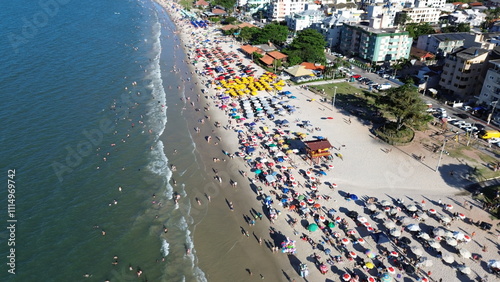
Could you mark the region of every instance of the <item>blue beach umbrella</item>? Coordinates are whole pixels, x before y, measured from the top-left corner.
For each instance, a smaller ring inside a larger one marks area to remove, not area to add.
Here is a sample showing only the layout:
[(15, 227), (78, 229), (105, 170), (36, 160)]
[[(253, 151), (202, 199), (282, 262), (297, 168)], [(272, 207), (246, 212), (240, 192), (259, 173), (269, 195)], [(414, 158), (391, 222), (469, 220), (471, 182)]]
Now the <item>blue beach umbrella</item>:
[(392, 277), (387, 273), (385, 273), (380, 277), (380, 281), (383, 282), (390, 282), (392, 281)]
[(358, 196), (353, 194), (351, 194), (350, 197), (351, 200), (358, 200)]

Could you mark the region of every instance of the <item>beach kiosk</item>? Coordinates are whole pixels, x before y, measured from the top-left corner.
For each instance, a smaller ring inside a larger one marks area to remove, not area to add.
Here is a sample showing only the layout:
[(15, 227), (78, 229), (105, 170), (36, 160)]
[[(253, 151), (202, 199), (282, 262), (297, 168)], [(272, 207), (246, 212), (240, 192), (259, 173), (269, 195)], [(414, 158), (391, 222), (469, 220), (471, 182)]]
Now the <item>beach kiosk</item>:
[(304, 142), (308, 158), (312, 161), (310, 162), (318, 164), (322, 156), (327, 158), (332, 155), (330, 149), (333, 148), (333, 147), (327, 139), (322, 139), (320, 140), (306, 141)]

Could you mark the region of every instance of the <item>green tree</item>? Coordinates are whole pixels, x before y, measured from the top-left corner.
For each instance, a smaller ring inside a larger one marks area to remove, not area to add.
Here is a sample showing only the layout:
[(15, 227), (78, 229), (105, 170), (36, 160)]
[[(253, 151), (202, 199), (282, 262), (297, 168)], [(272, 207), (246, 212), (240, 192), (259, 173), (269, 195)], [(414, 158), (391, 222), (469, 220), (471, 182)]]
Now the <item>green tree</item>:
[(395, 23), (396, 25), (400, 25), (404, 26), (407, 22), (411, 20), (411, 18), (407, 13), (403, 12), (399, 12), (396, 17), (395, 19)]
[(226, 17), (224, 20), (224, 21), (226, 24), (230, 24), (234, 23), (237, 19), (234, 17)]
[(259, 33), (254, 35), (252, 42), (254, 44), (264, 44), (269, 42), (269, 41), (275, 44), (280, 45), (286, 41), (289, 32), (287, 26), (280, 25), (275, 23), (267, 24), (263, 29), (261, 29)]
[(409, 37), (411, 37), (415, 39), (415, 40), (421, 35), (429, 34), (433, 34), (436, 32), (435, 31), (429, 23), (423, 23), (419, 24), (413, 23), (409, 23), (411, 24), (406, 25), (406, 29), (409, 33)]
[(326, 62), (326, 58), (324, 53), (324, 49), (326, 45), (326, 42), (322, 34), (317, 31), (313, 29), (306, 29), (299, 32), (297, 36), (289, 46), (284, 52), (289, 55), (294, 55), (300, 57), (301, 61), (304, 61), (324, 64)]
[(260, 29), (256, 27), (244, 27), (240, 30), (239, 37), (243, 43), (247, 43), (248, 42), (255, 36), (260, 33)]
[(426, 106), (421, 98), (417, 88), (410, 84), (406, 84), (397, 88), (392, 88), (386, 91), (385, 94), (378, 97), (378, 102), (386, 111), (394, 116), (396, 125), (396, 130), (400, 130), (405, 124), (408, 125), (416, 124), (421, 120), (425, 118), (425, 110)]
[(468, 23), (461, 23), (455, 26), (452, 25), (444, 27), (440, 30), (444, 33), (464, 32), (469, 32), (470, 30), (470, 24)]
[(303, 62), (303, 61), (300, 56), (297, 55), (293, 53), (287, 55), (289, 56), (287, 60), (290, 66), (297, 65)]
[(214, 0), (210, 3), (213, 5), (217, 5), (223, 7), (227, 10), (231, 10), (235, 6), (237, 1), (235, 0)]

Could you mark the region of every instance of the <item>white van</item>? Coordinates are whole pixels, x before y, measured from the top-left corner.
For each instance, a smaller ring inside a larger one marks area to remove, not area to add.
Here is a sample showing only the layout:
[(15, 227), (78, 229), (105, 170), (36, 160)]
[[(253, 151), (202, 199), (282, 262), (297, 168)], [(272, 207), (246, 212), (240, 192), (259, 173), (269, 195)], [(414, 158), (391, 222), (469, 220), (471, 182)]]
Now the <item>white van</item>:
[(386, 83), (379, 85), (377, 88), (377, 90), (386, 90), (392, 88), (392, 85), (388, 83)]

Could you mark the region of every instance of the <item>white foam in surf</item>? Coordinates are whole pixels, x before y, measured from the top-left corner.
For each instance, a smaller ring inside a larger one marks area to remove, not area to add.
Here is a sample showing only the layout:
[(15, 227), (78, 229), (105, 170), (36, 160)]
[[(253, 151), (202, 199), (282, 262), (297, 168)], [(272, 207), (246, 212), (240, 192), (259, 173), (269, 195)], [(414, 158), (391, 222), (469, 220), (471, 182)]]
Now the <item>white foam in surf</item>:
[(150, 104), (151, 108), (148, 114), (153, 120), (152, 125), (154, 132), (158, 134), (158, 138), (163, 132), (167, 121), (166, 112), (167, 108), (166, 101), (166, 94), (163, 85), (163, 81), (161, 77), (162, 72), (160, 62), (162, 48), (160, 39), (161, 35), (161, 24), (157, 21), (153, 26), (153, 39), (154, 37), (153, 46), (154, 58), (148, 68), (148, 74), (146, 77), (150, 82), (148, 86), (149, 89), (153, 98)]
[(168, 159), (164, 152), (164, 147), (163, 143), (160, 139), (156, 145), (153, 149), (152, 154), (152, 158), (153, 158), (148, 167), (149, 170), (156, 174), (164, 177), (164, 181), (166, 188), (165, 194), (167, 199), (171, 199), (173, 195), (173, 188), (169, 183), (172, 175), (172, 171), (170, 169), (168, 165)]
[(164, 239), (162, 239), (162, 242), (161, 251), (163, 255), (163, 257), (167, 257), (169, 253), (169, 246), (170, 246), (168, 242)]

